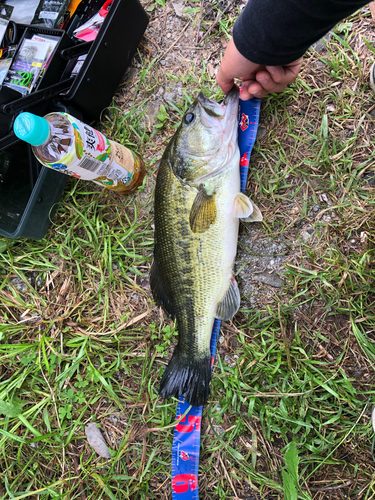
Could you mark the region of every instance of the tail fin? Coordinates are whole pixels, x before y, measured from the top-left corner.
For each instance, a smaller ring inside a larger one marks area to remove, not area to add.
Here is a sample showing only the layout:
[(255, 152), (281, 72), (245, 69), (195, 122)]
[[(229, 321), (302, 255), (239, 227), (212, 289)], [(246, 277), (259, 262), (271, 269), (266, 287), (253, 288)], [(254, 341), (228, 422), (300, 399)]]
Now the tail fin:
[(205, 404), (207, 400), (209, 392), (209, 385), (211, 377), (211, 357), (209, 352), (200, 358), (192, 358), (181, 354), (177, 346), (169, 363), (162, 377), (159, 394), (164, 398), (176, 397), (183, 396), (189, 404), (196, 406), (200, 406)]

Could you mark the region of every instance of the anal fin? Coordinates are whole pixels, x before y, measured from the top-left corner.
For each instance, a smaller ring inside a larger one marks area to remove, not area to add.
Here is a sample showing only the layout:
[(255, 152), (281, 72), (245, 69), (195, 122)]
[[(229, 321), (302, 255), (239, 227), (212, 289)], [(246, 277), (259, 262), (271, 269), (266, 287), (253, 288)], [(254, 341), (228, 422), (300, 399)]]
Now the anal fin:
[(237, 282), (233, 276), (229, 287), (222, 301), (218, 304), (216, 314), (216, 318), (226, 321), (230, 319), (235, 315), (239, 308), (240, 304), (240, 295)]

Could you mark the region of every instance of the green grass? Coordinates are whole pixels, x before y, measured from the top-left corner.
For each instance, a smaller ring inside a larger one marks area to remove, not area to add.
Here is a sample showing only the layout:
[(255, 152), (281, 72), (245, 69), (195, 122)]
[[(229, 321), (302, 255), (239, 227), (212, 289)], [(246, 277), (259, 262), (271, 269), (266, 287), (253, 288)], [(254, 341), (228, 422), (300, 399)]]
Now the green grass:
[[(363, 41), (359, 16), (354, 16), (339, 25), (323, 54), (308, 52), (300, 78), (282, 94), (263, 98), (261, 120), (269, 134), (257, 143), (252, 156), (248, 191), (264, 213), (264, 225), (241, 227), (241, 236), (252, 240), (261, 226), (261, 235), (287, 247), (282, 289), (259, 285), (258, 308), (249, 307), (249, 296), (243, 296), (242, 307), (232, 322), (224, 323), (207, 406), (204, 410), (199, 482), (201, 499), (340, 499), (370, 500), (375, 497), (371, 412), (375, 402), (374, 379), (375, 353), (374, 224), (375, 217), (374, 150), (374, 117), (368, 112), (375, 103), (366, 77), (373, 54), (364, 41), (360, 54), (356, 48), (357, 34)], [(170, 457), (176, 402), (158, 398), (158, 384), (176, 338), (175, 327), (152, 302), (148, 280), (153, 248), (153, 191), (157, 161), (188, 105), (200, 89), (218, 100), (220, 93), (203, 60), (163, 71), (155, 55), (144, 49), (136, 59), (142, 64), (133, 82), (118, 90), (118, 105), (110, 108), (111, 119), (104, 118), (101, 127), (110, 137), (138, 150), (148, 161), (148, 178), (137, 193), (127, 198), (104, 191), (89, 183), (70, 181), (46, 237), (42, 240), (0, 241), (0, 498), (82, 499), (171, 499)], [(161, 109), (151, 129), (144, 125), (145, 107), (161, 86), (171, 91), (180, 84), (181, 97)], [(111, 460), (101, 459), (87, 443), (84, 426), (95, 421), (101, 429), (112, 455)], [(229, 33), (238, 12), (226, 13), (204, 42), (209, 45)], [(195, 30), (198, 22), (197, 2), (185, 2)], [(163, 13), (163, 0), (147, 3), (153, 16)], [(200, 30), (207, 31), (213, 21), (203, 15)], [(235, 270), (244, 269), (246, 258)], [(253, 249), (247, 244), (249, 259)]]

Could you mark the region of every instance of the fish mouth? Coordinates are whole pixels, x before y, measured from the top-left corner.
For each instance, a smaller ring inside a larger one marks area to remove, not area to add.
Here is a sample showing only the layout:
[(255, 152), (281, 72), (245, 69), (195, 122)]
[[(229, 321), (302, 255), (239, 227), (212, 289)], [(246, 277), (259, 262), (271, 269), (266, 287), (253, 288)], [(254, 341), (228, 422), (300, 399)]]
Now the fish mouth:
[(227, 105), (231, 103), (234, 101), (238, 102), (239, 98), (239, 90), (237, 86), (235, 85), (234, 84), (232, 88), (226, 96), (224, 100), (224, 105)]
[(237, 119), (239, 103), (239, 89), (235, 84), (225, 97), (223, 105), (226, 106), (227, 111), (226, 112), (231, 118), (232, 116), (237, 127)]
[(239, 91), (238, 86), (234, 85), (227, 95), (222, 103), (219, 103), (211, 99), (207, 98), (203, 92), (200, 92), (197, 98), (198, 103), (205, 113), (211, 117), (221, 120), (225, 118), (230, 119), (237, 116), (237, 112), (239, 101)]

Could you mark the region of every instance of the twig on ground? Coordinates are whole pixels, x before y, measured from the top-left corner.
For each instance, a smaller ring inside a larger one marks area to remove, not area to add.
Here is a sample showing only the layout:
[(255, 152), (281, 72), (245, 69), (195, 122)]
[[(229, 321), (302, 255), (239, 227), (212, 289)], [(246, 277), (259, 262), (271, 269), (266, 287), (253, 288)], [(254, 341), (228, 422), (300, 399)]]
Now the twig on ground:
[(203, 7), (204, 0), (201, 0), (200, 9), (199, 17), (197, 25), (196, 39), (195, 42), (198, 43), (200, 30), (201, 22)]
[(222, 11), (219, 12), (215, 20), (205, 34), (200, 41), (200, 44), (202, 44), (220, 20), (225, 13), (226, 13), (230, 6), (231, 5), (229, 1), (228, 4), (226, 8)]
[[(78, 458), (79, 454), (78, 450), (74, 444), (70, 443), (68, 446), (72, 456), (74, 469), (76, 476), (79, 476), (79, 462)], [(81, 500), (85, 500), (87, 499), (83, 486), (83, 480), (80, 478), (77, 483), (79, 493), (80, 493)]]
[(222, 468), (222, 469), (229, 483), (234, 494), (233, 500), (240, 500), (240, 499), (237, 495), (236, 491), (234, 487), (230, 477), (219, 454), (219, 460), (221, 464)]
[(182, 30), (180, 34), (173, 44), (162, 54), (155, 60), (155, 64), (160, 60), (165, 57), (168, 52), (174, 47), (181, 38), (190, 24), (188, 23), (187, 22), (185, 26)]
[[(309, 486), (309, 490), (314, 491), (327, 491), (338, 490), (345, 487), (350, 486), (352, 483), (353, 485), (354, 480), (350, 479), (344, 483), (342, 483), (338, 485), (333, 486), (315, 487)], [(303, 490), (307, 489), (306, 487), (302, 487)]]

